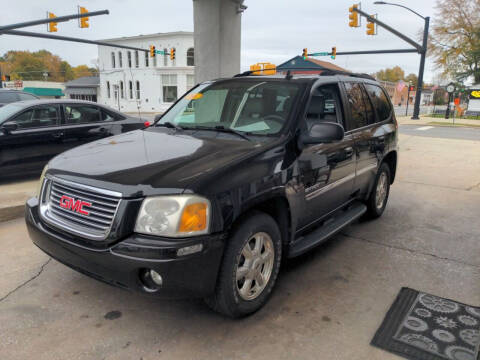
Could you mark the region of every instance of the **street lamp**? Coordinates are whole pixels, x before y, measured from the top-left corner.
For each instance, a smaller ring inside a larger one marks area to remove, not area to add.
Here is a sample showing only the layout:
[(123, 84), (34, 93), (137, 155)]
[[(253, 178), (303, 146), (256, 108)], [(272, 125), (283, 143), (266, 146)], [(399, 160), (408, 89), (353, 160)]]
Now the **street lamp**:
[(380, 5), (390, 5), (394, 6), (401, 7), (413, 13), (418, 16), (424, 20), (424, 28), (422, 48), (420, 52), (421, 56), (420, 63), (418, 78), (417, 89), (415, 99), (414, 110), (413, 114), (412, 119), (418, 120), (419, 118), (420, 106), (421, 94), (423, 87), (423, 79), (425, 63), (428, 41), (428, 36), (429, 24), (430, 18), (421, 15), (415, 11), (403, 5), (399, 4), (382, 1), (377, 1), (373, 4)]

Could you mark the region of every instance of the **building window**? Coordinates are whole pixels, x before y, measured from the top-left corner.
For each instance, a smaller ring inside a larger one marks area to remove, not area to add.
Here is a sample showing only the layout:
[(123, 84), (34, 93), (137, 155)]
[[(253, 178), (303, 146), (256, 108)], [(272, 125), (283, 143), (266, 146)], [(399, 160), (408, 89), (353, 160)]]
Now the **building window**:
[(187, 51), (187, 66), (194, 66), (194, 48), (189, 48)]
[(162, 82), (163, 98), (163, 102), (168, 103), (172, 103), (176, 101), (177, 99), (177, 75), (175, 74), (169, 74), (167, 75), (162, 75)]
[(148, 69), (149, 65), (149, 53), (147, 52), (145, 52), (145, 67), (147, 67)]
[(132, 81), (129, 81), (129, 98), (132, 99), (133, 99), (133, 85)]
[(108, 80), (106, 83), (107, 93), (107, 97), (109, 98), (111, 97), (110, 88), (110, 83)]
[(157, 67), (157, 58), (156, 54), (153, 58), (153, 62), (152, 60), (153, 64), (153, 67)]
[(111, 60), (112, 68), (115, 68), (115, 54), (113, 51), (111, 54)]
[(195, 76), (193, 75), (188, 75), (187, 73), (187, 90), (189, 90), (194, 87), (195, 83)]
[(138, 68), (139, 66), (139, 53), (137, 49), (135, 52), (135, 67)]
[(120, 81), (120, 96), (123, 100), (124, 96), (124, 82), (122, 81)]
[(122, 52), (119, 51), (118, 54), (119, 63), (119, 67), (122, 68), (123, 66)]
[(131, 51), (128, 51), (127, 54), (128, 67), (131, 68), (132, 66), (132, 64)]
[(169, 56), (168, 49), (166, 48), (163, 49), (164, 53), (164, 66), (168, 66), (168, 58)]
[(140, 82), (138, 81), (136, 81), (136, 99), (139, 100), (140, 98)]

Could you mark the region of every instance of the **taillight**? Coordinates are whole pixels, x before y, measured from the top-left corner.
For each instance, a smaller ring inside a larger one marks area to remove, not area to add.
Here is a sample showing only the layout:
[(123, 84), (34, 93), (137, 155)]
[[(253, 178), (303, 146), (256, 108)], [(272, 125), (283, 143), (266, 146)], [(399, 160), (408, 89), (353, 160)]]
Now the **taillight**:
[(148, 121), (145, 121), (144, 124), (145, 127), (148, 127), (152, 124)]

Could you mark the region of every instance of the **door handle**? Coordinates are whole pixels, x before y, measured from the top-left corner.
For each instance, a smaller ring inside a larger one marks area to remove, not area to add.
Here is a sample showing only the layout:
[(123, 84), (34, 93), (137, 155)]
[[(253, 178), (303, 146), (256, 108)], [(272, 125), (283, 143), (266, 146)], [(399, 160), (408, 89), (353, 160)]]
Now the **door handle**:
[(60, 138), (64, 136), (64, 133), (62, 132), (57, 132), (59, 133), (54, 133), (51, 135), (55, 138)]
[(345, 156), (348, 158), (352, 157), (354, 152), (353, 148), (352, 147), (349, 147), (345, 148)]

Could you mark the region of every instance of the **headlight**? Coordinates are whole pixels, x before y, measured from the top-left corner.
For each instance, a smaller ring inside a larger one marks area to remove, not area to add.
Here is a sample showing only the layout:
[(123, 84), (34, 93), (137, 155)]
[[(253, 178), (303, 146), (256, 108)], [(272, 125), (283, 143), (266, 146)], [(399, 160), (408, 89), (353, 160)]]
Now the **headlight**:
[(44, 180), (45, 180), (45, 175), (48, 169), (48, 163), (43, 169), (43, 170), (40, 177), (37, 187), (37, 198), (40, 199), (40, 194)]
[(193, 195), (179, 195), (177, 196), (168, 196), (148, 197), (143, 202), (136, 221), (135, 232), (139, 233), (164, 236), (169, 237), (184, 237), (205, 234), (209, 232), (210, 212), (210, 204), (209, 200), (199, 196)]

